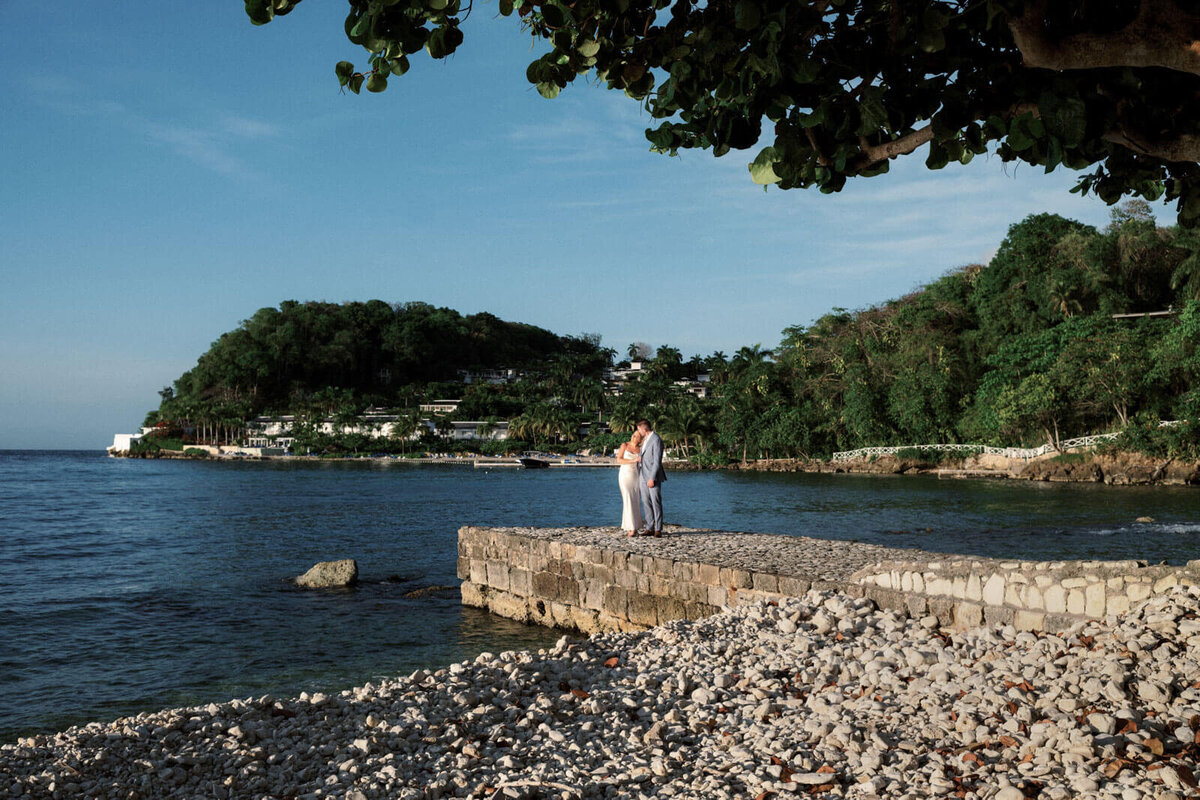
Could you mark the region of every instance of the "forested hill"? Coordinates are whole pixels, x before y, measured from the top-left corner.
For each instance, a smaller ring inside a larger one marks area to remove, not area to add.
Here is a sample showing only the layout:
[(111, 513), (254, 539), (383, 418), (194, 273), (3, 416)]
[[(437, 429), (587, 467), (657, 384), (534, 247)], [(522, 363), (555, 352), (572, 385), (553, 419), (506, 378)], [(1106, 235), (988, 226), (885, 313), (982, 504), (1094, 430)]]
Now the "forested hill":
[(374, 299), (366, 302), (329, 303), (285, 301), (277, 308), (264, 308), (216, 340), (193, 367), (162, 392), (163, 400), (159, 413), (163, 419), (201, 415), (241, 420), (263, 413), (279, 413), (342, 404), (349, 398), (362, 403), (406, 405), (410, 385), (456, 380), (459, 369), (538, 367), (563, 356), (597, 357), (598, 337), (566, 337), (532, 325), (505, 321), (487, 312), (465, 316), (454, 310), (417, 302), (394, 304)]
[(719, 426), (730, 448), (742, 444), (748, 453), (824, 453), (867, 446), (959, 442), (1006, 445), (1031, 444), (1122, 428), (1139, 414), (1149, 419), (1200, 420), (1200, 242), (1190, 229), (1156, 227), (1145, 202), (1131, 202), (1114, 211), (1112, 223), (1102, 231), (1052, 214), (1033, 215), (1013, 225), (989, 264), (960, 268), (904, 297), (856, 311), (835, 310), (809, 325), (788, 329), (771, 362), (733, 375), (724, 392), (742, 401), (726, 405)]
[[(641, 416), (652, 416), (667, 442), (701, 459), (821, 455), (868, 446), (943, 443), (1034, 445), (1092, 433), (1158, 431), (1157, 420), (1189, 421), (1166, 429), (1163, 447), (1130, 441), (1130, 446), (1171, 454), (1200, 452), (1200, 236), (1191, 229), (1157, 227), (1145, 202), (1133, 201), (1114, 211), (1112, 223), (1101, 230), (1050, 214), (1033, 215), (1011, 226), (989, 264), (960, 267), (904, 296), (857, 310), (835, 309), (809, 324), (787, 328), (777, 347), (743, 346), (730, 357), (720, 352), (685, 360), (678, 349), (661, 342), (652, 358), (640, 342), (628, 347), (645, 368), (606, 385), (603, 378), (615, 355), (594, 336), (567, 337), (482, 314), (469, 316), (419, 303), (286, 303), (260, 312), (220, 339), (169, 389), (146, 423), (235, 430), (241, 421), (261, 413), (292, 413), (305, 420), (358, 414), (370, 406), (413, 410), (420, 402), (441, 397), (461, 398), (457, 420), (508, 420), (514, 437), (564, 447), (608, 447), (612, 444), (577, 442), (583, 422), (601, 418), (619, 432)], [(516, 367), (523, 378), (500, 386), (454, 383), (459, 369)], [(333, 441), (312, 445), (322, 451), (344, 446)], [(376, 450), (408, 443), (373, 441)]]

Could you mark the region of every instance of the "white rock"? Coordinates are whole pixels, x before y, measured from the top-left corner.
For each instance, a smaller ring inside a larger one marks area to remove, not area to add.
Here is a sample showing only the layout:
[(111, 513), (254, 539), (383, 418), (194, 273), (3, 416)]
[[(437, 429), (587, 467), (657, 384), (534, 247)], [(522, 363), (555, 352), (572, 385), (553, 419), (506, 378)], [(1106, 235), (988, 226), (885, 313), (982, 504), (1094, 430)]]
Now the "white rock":
[(838, 779), (835, 773), (804, 773), (794, 772), (791, 776), (791, 782), (806, 786), (822, 785), (828, 783), (838, 783)]

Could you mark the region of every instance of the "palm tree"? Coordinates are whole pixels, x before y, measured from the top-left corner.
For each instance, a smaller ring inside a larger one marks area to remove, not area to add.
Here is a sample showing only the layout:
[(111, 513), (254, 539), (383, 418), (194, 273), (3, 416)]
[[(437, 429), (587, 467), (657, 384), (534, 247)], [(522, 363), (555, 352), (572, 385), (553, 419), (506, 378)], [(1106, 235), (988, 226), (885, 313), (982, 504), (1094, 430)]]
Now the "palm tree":
[(724, 352), (718, 350), (708, 357), (704, 359), (705, 367), (711, 371), (713, 369), (719, 366), (724, 366), (728, 360)]
[(1061, 278), (1055, 278), (1049, 288), (1049, 295), (1052, 313), (1060, 314), (1067, 320), (1084, 309), (1078, 297), (1078, 288), (1069, 284)]
[(509, 420), (509, 435), (511, 438), (523, 441), (530, 441), (536, 434), (535, 426), (533, 417), (527, 408), (525, 412)]
[(1200, 300), (1200, 235), (1195, 230), (1180, 227), (1172, 242), (1173, 246), (1188, 253), (1175, 268), (1170, 277), (1170, 288), (1180, 293), (1181, 300)]
[(681, 445), (685, 458), (689, 458), (691, 442), (701, 436), (705, 426), (705, 419), (697, 403), (691, 402), (673, 404), (666, 409), (660, 421), (660, 431), (665, 442)]
[(773, 356), (772, 350), (762, 348), (760, 342), (753, 345), (740, 347), (733, 357), (732, 363), (736, 363), (750, 365), (764, 362)]
[(582, 412), (586, 413), (592, 409), (600, 409), (604, 396), (603, 383), (593, 378), (587, 378), (574, 383), (571, 389), (571, 398), (574, 403), (580, 406)]
[(633, 429), (636, 418), (631, 412), (625, 409), (611, 411), (607, 424), (611, 432), (618, 433), (628, 432)]
[(478, 439), (485, 439), (490, 438), (492, 434), (496, 431), (496, 421), (493, 417), (480, 422), (476, 427), (475, 436)]
[(395, 421), (391, 423), (391, 436), (400, 439), (403, 454), (407, 452), (407, 444), (423, 426), (422, 420), (417, 412), (400, 414)]

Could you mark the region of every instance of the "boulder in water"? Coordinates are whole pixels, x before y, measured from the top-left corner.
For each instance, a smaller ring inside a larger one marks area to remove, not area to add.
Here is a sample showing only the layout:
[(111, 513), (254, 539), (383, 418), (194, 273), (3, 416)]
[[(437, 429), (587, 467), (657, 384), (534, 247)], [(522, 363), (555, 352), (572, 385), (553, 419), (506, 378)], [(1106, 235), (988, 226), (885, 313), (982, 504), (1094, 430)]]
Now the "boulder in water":
[(353, 559), (343, 559), (335, 561), (320, 562), (311, 567), (307, 572), (295, 579), (296, 585), (307, 588), (323, 588), (352, 586), (357, 582), (358, 572), (357, 562)]
[(459, 591), (460, 587), (456, 585), (432, 585), (405, 592), (404, 597), (408, 599), (416, 599)]

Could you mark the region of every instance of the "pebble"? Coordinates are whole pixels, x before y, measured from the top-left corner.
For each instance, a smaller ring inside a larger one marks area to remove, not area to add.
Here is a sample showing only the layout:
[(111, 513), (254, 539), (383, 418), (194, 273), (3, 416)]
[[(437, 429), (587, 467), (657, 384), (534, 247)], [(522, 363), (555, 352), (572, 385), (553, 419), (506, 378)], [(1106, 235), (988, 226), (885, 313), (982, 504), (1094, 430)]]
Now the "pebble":
[(723, 800), (760, 797), (908, 798), (963, 796), (985, 800), (1094, 798), (1098, 800), (1176, 800), (1194, 793), (1176, 770), (1194, 768), (1200, 753), (1191, 721), (1200, 715), (1200, 645), (1187, 623), (1200, 618), (1200, 590), (1179, 588), (1148, 600), (1124, 614), (1050, 635), (999, 627), (941, 633), (929, 620), (876, 609), (869, 601), (824, 590), (772, 604), (741, 606), (695, 622), (677, 621), (640, 633), (606, 633), (537, 652), (482, 653), (472, 660), (328, 695), (316, 693), (291, 699), (253, 698), (149, 713), (0, 744), (0, 798), (154, 798), (416, 800), (458, 797), (587, 799), (662, 797)]

